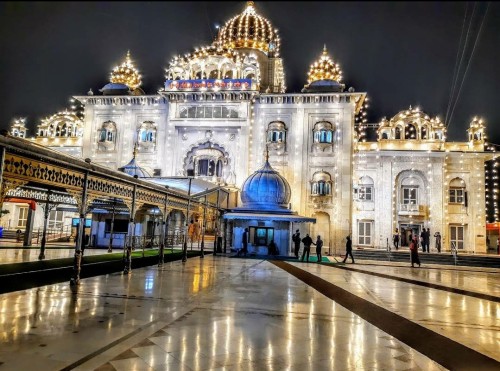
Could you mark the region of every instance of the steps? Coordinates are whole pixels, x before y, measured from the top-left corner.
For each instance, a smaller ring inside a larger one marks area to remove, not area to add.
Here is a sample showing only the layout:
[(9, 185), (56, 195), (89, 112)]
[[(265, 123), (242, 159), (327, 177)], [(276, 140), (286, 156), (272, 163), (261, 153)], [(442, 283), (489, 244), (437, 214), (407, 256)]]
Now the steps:
[[(17, 230), (8, 230), (4, 229), (2, 234), (2, 238), (7, 239), (17, 239)], [(25, 237), (24, 236), (24, 231), (21, 235), (21, 238)]]
[[(365, 249), (361, 250), (353, 250), (354, 259), (383, 261), (402, 262), (410, 264), (410, 254), (408, 250), (398, 251), (370, 250)], [(500, 256), (468, 255), (461, 255), (459, 252), (457, 259), (456, 265), (463, 266), (468, 266), (494, 268), (500, 268)], [(455, 265), (455, 259), (449, 252), (435, 253), (427, 253), (419, 252), (419, 258), (422, 265), (431, 264)], [(347, 261), (351, 261), (349, 257)]]

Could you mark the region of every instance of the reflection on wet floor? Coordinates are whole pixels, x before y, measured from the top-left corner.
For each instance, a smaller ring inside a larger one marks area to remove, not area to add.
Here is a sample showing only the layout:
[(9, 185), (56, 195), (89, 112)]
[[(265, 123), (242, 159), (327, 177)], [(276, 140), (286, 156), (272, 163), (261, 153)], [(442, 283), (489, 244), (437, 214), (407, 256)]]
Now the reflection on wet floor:
[[(59, 370), (70, 365), (77, 370), (211, 370), (379, 370), (442, 370), (441, 366), (424, 355), (374, 326), (283, 270), (266, 261), (208, 256), (204, 259), (191, 258), (184, 264), (179, 261), (165, 264), (162, 268), (151, 267), (134, 270), (131, 275), (115, 274), (83, 279), (77, 293), (66, 283), (0, 295), (0, 360), (2, 368), (15, 370), (32, 369)], [(453, 339), (498, 360), (500, 304), (316, 264), (292, 263), (369, 301)], [(467, 281), (475, 273), (467, 271), (461, 273)]]

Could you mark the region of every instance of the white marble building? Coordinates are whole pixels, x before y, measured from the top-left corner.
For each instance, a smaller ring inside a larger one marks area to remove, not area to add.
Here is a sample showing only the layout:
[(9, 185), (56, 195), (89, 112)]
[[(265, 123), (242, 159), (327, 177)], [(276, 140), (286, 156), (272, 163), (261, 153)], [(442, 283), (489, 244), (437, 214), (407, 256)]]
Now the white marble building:
[[(41, 123), (34, 141), (116, 169), (131, 161), (134, 144), (138, 144), (137, 162), (153, 177), (192, 176), (237, 190), (249, 175), (264, 164), (264, 151), (269, 148), (270, 164), (289, 181), (292, 192), (290, 208), (305, 216), (316, 218), (316, 224), (299, 226), (302, 232), (323, 236), (326, 250), (332, 253), (343, 252), (347, 235), (352, 234), (354, 246), (385, 249), (396, 229), (420, 233), (421, 228), (430, 228), (431, 234), (439, 230), (443, 238), (443, 250), (449, 250), (451, 241), (460, 249), (478, 252), (486, 252), (484, 161), (489, 158), (484, 147), (484, 124), (477, 119), (471, 123), (467, 140), (459, 143), (446, 142), (446, 128), (437, 118), (431, 119), (422, 111), (410, 108), (379, 124), (377, 142), (364, 142), (354, 119), (366, 103), (366, 93), (345, 90), (339, 65), (331, 60), (325, 47), (318, 60), (311, 65), (307, 83), (301, 93), (286, 93), (283, 61), (280, 57), (280, 38), (270, 22), (258, 14), (253, 3), (248, 2), (244, 11), (227, 22), (211, 45), (173, 59), (166, 70), (165, 88), (154, 94), (145, 94), (140, 88), (141, 78), (129, 55), (111, 74), (111, 81), (95, 95), (91, 93), (73, 97), (84, 106), (84, 119), (61, 113)], [(23, 132), (17, 124), (16, 133)]]

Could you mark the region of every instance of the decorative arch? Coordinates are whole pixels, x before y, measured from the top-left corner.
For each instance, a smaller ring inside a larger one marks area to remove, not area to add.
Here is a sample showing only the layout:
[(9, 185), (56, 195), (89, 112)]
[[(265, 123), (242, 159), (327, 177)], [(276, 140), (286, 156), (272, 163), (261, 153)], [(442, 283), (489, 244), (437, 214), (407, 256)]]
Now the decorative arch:
[(363, 176), (359, 179), (358, 184), (358, 200), (363, 201), (374, 201), (374, 182), (372, 178), (368, 176)]
[(152, 121), (144, 121), (139, 127), (137, 131), (138, 136), (137, 137), (137, 141), (139, 145), (139, 150), (142, 152), (147, 152), (156, 150), (157, 136), (157, 125)]
[(274, 150), (280, 150), (282, 149), (286, 151), (287, 133), (287, 129), (286, 124), (282, 121), (273, 121), (268, 124), (267, 133), (267, 144), (269, 149)]
[(222, 146), (209, 140), (204, 142), (192, 145), (183, 160), (184, 175), (189, 176), (200, 177), (219, 182), (223, 181), (224, 174), (229, 174), (231, 166), (229, 153)]
[(331, 175), (327, 172), (322, 170), (314, 173), (310, 182), (311, 184), (311, 195), (315, 197), (322, 196), (330, 196), (332, 193), (333, 183)]
[(328, 121), (320, 121), (314, 124), (313, 131), (313, 139), (314, 143), (333, 144), (334, 128), (333, 124)]
[(117, 132), (117, 127), (115, 121), (105, 121), (102, 125), (98, 132), (98, 146), (99, 150), (110, 151), (115, 149)]
[(416, 123), (410, 123), (405, 126), (405, 140), (414, 140), (419, 138), (417, 138), (418, 134), (417, 127)]
[(429, 184), (428, 180), (422, 171), (418, 170), (403, 170), (396, 176), (395, 183), (397, 191), (397, 198), (398, 204), (407, 205), (429, 205), (429, 198), (427, 190)]

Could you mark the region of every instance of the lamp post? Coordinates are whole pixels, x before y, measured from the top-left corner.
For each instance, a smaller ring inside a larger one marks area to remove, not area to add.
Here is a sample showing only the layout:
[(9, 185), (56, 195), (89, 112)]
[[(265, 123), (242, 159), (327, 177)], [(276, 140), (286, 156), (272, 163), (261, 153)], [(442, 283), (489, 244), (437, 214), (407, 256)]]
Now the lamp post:
[[(159, 258), (158, 266), (159, 266), (163, 265), (164, 261), (164, 254), (165, 242), (167, 233), (166, 226), (167, 216), (167, 212), (168, 194), (165, 194), (165, 198), (163, 211), (162, 226), (160, 237)], [(166, 186), (167, 191), (168, 190), (169, 186)]]
[(108, 251), (109, 253), (112, 252), (113, 237), (114, 229), (115, 211), (116, 203), (116, 199), (113, 199), (112, 217), (111, 221), (110, 232), (110, 237)]
[(216, 226), (215, 231), (214, 246), (213, 255), (216, 256), (217, 254), (217, 248), (219, 229), (218, 216), (217, 214), (219, 206), (219, 203), (220, 189), (217, 189), (216, 209), (215, 212), (216, 217), (215, 222)]
[(206, 226), (206, 217), (207, 199), (207, 194), (205, 194), (204, 205), (203, 217), (202, 232), (201, 251), (201, 253), (200, 258), (204, 258), (204, 242)]
[(187, 237), (188, 229), (189, 215), (189, 211), (191, 203), (191, 191), (192, 179), (190, 176), (189, 180), (188, 193), (188, 201), (186, 213), (185, 228), (183, 251), (182, 261), (184, 264), (187, 260)]
[[(73, 270), (73, 275), (70, 281), (70, 285), (73, 286), (78, 285), (80, 280), (81, 262), (82, 255), (81, 250), (83, 235), (84, 230), (85, 218), (87, 211), (87, 202), (88, 184), (89, 170), (86, 170), (84, 177), (82, 195), (81, 199), (80, 212), (80, 219), (78, 227), (77, 236), (74, 259)], [(90, 163), (91, 161), (88, 157), (84, 162)]]
[(49, 189), (47, 193), (47, 199), (45, 204), (43, 208), (44, 208), (44, 225), (42, 235), (41, 244), (41, 248), (39, 256), (39, 260), (41, 260), (45, 259), (45, 254), (46, 236), (48, 219), (51, 208), (50, 206), (50, 202), (51, 190)]

